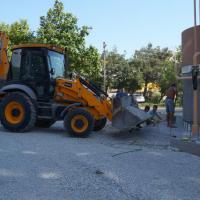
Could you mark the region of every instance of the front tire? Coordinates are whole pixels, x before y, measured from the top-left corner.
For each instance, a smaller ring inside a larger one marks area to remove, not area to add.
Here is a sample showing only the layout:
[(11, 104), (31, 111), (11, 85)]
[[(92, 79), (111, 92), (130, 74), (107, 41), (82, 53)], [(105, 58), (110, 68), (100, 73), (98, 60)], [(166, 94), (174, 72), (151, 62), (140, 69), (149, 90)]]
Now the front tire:
[(102, 130), (105, 126), (107, 122), (107, 119), (105, 118), (101, 118), (103, 119), (95, 120), (94, 125), (94, 129), (92, 130), (97, 131), (98, 131)]
[(3, 126), (6, 129), (13, 132), (24, 132), (28, 131), (32, 128), (34, 127), (36, 120), (36, 108), (33, 101), (26, 94), (19, 92), (11, 92), (6, 95), (2, 100), (0, 106), (0, 119)]
[(65, 128), (71, 136), (80, 137), (85, 137), (89, 136), (89, 135), (93, 129), (94, 124), (94, 120), (91, 114), (85, 110), (80, 108), (77, 108), (72, 110), (67, 113), (64, 119), (64, 126)]

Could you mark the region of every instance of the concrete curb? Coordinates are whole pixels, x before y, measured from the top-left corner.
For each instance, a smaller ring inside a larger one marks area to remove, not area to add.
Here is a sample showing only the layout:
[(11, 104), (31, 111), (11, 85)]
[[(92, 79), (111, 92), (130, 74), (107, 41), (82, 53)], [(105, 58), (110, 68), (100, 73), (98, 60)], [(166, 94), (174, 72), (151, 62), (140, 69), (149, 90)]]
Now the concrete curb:
[(185, 152), (199, 156), (200, 156), (200, 144), (198, 144), (194, 141), (189, 140), (185, 141), (186, 140), (181, 140), (180, 138), (176, 139), (177, 138), (171, 138), (170, 140), (170, 144), (171, 146), (179, 149), (180, 151)]

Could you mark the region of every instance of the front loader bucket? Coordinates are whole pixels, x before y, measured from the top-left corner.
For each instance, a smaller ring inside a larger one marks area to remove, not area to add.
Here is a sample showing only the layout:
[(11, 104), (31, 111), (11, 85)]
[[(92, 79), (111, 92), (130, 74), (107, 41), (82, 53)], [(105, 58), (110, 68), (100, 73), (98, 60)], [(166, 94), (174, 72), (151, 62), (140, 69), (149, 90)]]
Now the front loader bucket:
[(117, 98), (113, 99), (113, 109), (112, 126), (119, 129), (130, 129), (135, 127), (139, 124), (152, 117), (149, 114), (138, 108), (133, 104), (133, 98), (130, 96), (123, 96), (125, 97)]

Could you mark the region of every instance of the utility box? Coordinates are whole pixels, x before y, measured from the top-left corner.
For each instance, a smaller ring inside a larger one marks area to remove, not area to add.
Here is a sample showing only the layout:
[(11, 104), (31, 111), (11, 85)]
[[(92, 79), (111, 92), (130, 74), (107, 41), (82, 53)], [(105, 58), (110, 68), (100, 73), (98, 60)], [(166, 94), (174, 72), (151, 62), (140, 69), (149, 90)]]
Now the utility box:
[[(194, 50), (194, 27), (190, 27), (192, 28), (187, 29), (182, 32), (182, 76), (184, 77), (188, 77), (188, 76), (192, 77), (193, 62)], [(192, 79), (188, 80), (189, 79), (184, 79), (183, 82), (183, 121), (191, 124), (193, 120), (193, 86)], [(200, 52), (200, 26), (197, 26), (197, 52)], [(198, 95), (199, 99), (198, 100), (198, 113), (200, 113), (200, 99), (200, 95)], [(198, 94), (200, 94), (200, 80), (198, 80)], [(200, 56), (197, 57), (198, 64), (200, 64)], [(199, 115), (199, 120), (200, 118), (200, 114)]]

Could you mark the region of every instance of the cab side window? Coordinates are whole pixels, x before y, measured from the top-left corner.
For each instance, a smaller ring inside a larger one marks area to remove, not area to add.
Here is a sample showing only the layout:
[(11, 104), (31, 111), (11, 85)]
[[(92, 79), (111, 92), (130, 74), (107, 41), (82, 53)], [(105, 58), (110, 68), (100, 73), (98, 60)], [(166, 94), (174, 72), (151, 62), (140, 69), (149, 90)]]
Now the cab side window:
[(38, 50), (30, 50), (26, 52), (25, 51), (22, 58), (21, 75), (22, 79), (27, 79), (31, 80), (40, 81), (44, 80), (44, 79), (46, 75), (46, 68), (44, 56), (42, 52)]
[(21, 59), (22, 49), (15, 49), (13, 52), (11, 60), (12, 72), (12, 79), (15, 80), (19, 80), (20, 76), (20, 71)]
[(47, 62), (46, 59), (44, 51), (40, 49), (25, 49), (23, 52), (22, 56), (21, 67), (21, 80), (23, 81), (35, 90), (39, 98), (48, 98), (49, 94), (49, 80), (48, 67), (46, 63)]

